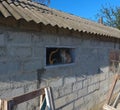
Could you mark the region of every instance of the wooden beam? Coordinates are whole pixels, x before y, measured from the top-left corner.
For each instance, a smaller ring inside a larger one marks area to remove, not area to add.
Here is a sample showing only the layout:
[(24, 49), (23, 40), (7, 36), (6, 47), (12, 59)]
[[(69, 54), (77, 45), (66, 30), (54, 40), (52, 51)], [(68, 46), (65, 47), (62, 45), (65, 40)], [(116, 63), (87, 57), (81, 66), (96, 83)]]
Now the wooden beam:
[(9, 100), (2, 100), (1, 98), (0, 103), (0, 110), (12, 110), (15, 108), (13, 107), (19, 104), (32, 99), (40, 96), (43, 96), (42, 100), (40, 101), (43, 102), (43, 97), (46, 101), (46, 106), (51, 110), (55, 110), (54, 99), (53, 101), (52, 91), (50, 87), (46, 87), (48, 88), (44, 88), (28, 93), (24, 94), (20, 96), (15, 97)]
[(103, 110), (118, 110), (106, 104), (103, 106)]
[(29, 100), (39, 96), (45, 94), (44, 89), (41, 89), (34, 91), (20, 96), (16, 97), (15, 97), (11, 100), (8, 102), (10, 103), (14, 106), (15, 105), (22, 103)]
[(8, 101), (6, 100), (0, 100), (0, 110), (9, 110), (8, 107)]
[(116, 107), (117, 104), (119, 100), (120, 96), (120, 92), (119, 92), (112, 106), (112, 107)]
[(119, 79), (119, 75), (117, 73), (114, 78), (114, 81), (110, 89), (110, 91), (108, 95), (108, 97), (106, 103), (107, 104), (109, 104), (114, 90), (116, 84), (118, 79)]

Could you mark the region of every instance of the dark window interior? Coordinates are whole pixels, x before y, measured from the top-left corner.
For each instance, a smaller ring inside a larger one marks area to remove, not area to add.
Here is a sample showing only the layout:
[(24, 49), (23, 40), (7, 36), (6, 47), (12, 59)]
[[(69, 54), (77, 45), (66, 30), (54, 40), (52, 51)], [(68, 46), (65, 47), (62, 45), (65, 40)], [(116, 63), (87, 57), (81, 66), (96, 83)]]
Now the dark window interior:
[(50, 47), (46, 48), (46, 63), (47, 67), (49, 65), (54, 65), (65, 64), (69, 64), (74, 62), (74, 49), (72, 48), (55, 48), (57, 47), (53, 48), (48, 48)]

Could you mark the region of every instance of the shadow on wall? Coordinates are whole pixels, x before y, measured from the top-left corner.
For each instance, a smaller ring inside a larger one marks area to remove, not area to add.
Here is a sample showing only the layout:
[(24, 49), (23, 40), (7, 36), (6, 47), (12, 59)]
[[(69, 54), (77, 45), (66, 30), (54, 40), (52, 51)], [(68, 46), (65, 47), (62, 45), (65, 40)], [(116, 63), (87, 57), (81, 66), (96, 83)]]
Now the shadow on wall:
[[(19, 65), (17, 64), (12, 64), (8, 62), (8, 64), (5, 64), (1, 66), (0, 71), (0, 80), (1, 84), (3, 82), (10, 83), (15, 85), (14, 82), (17, 83), (17, 82), (24, 85), (26, 83), (30, 83), (34, 82), (38, 80), (38, 81), (43, 80), (41, 79), (48, 81), (46, 80), (51, 80), (57, 78), (71, 77), (76, 78), (81, 78), (97, 74), (106, 73), (110, 72), (109, 71), (109, 62), (108, 53), (107, 55), (103, 55), (107, 52), (101, 53), (103, 54), (98, 54), (98, 52), (101, 50), (97, 50), (97, 54), (91, 53), (91, 50), (89, 53), (91, 54), (85, 54), (86, 52), (81, 49), (82, 53), (80, 56), (76, 56), (77, 58), (75, 63), (68, 65), (70, 64), (63, 66), (65, 65), (59, 66), (55, 66), (43, 68), (41, 69), (39, 68), (31, 72), (31, 71), (25, 72), (17, 71), (22, 69), (18, 69), (19, 67)], [(35, 64), (32, 65), (35, 66)], [(29, 68), (29, 65), (28, 66)], [(38, 65), (37, 66), (38, 68)]]
[[(39, 62), (43, 63), (43, 59), (41, 59), (33, 61), (33, 58), (28, 64), (24, 63), (28, 66), (23, 66), (23, 60), (24, 62), (26, 61), (27, 63), (27, 59), (21, 59), (18, 61), (13, 58), (12, 59), (14, 60), (7, 62), (2, 62), (2, 65), (0, 62), (0, 91), (4, 91), (3, 90), (5, 91), (9, 89), (14, 89), (23, 87), (25, 92), (29, 91), (29, 88), (35, 89), (47, 86), (50, 86), (58, 88), (66, 85), (72, 83), (72, 84), (78, 81), (78, 82), (81, 80), (86, 79), (90, 76), (93, 76), (104, 73), (108, 73), (109, 59), (109, 49), (93, 48), (80, 48), (80, 47), (76, 49), (75, 58), (75, 62), (69, 65), (55, 66), (51, 67), (47, 66), (46, 68), (40, 68), (42, 64), (39, 66), (40, 63)], [(3, 95), (3, 94), (4, 93), (0, 92), (0, 96)], [(26, 72), (20, 71), (23, 70), (26, 69)], [(34, 88), (30, 85), (35, 85), (35, 87)], [(30, 69), (32, 68), (33, 70)]]

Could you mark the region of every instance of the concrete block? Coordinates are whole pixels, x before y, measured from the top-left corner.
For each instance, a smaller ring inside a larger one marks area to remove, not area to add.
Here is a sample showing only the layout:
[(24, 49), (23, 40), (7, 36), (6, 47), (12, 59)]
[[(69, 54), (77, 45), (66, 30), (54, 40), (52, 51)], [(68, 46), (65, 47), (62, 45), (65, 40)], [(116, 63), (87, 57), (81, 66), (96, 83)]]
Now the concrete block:
[(23, 63), (23, 71), (26, 72), (34, 72), (32, 71), (36, 72), (38, 72), (36, 71), (42, 67), (42, 62), (40, 60), (36, 59), (31, 59), (33, 60), (30, 60), (26, 62)]
[(48, 86), (48, 84), (47, 80), (41, 79), (40, 80), (40, 84), (37, 85), (41, 88), (45, 88), (44, 87)]
[(16, 88), (6, 89), (2, 95), (1, 93), (1, 98), (5, 99), (9, 99), (14, 97), (17, 96), (24, 94), (24, 88), (22, 87), (20, 88)]
[(20, 104), (19, 103), (16, 107), (15, 105), (15, 110), (26, 110), (27, 108), (27, 103), (25, 102)]
[(102, 81), (106, 79), (106, 73), (102, 73), (104, 74), (100, 74), (100, 81)]
[(35, 83), (32, 83), (25, 86), (26, 87), (27, 86), (28, 90), (27, 92), (29, 92), (33, 91), (37, 89), (37, 82), (33, 82)]
[(84, 104), (82, 105), (77, 109), (80, 110), (87, 110), (87, 106)]
[(45, 58), (44, 55), (45, 48), (41, 47), (38, 47), (34, 46), (33, 49), (33, 54), (32, 52), (33, 56), (33, 57), (37, 57), (41, 58), (42, 56), (43, 62)]
[(75, 92), (73, 93), (72, 93), (63, 97), (59, 98), (55, 100), (55, 104), (56, 108), (59, 108), (67, 104), (67, 103), (71, 103), (69, 102), (73, 101), (77, 99), (77, 93)]
[(18, 95), (23, 95), (24, 93), (23, 89), (24, 91), (23, 87), (19, 88), (12, 89), (12, 91), (10, 95), (11, 97), (20, 96)]
[(99, 76), (100, 78), (99, 74), (95, 75), (92, 75), (88, 77), (84, 80), (83, 81), (83, 87), (86, 87), (93, 84), (98, 83), (99, 83), (100, 79)]
[[(11, 74), (10, 79), (12, 83), (12, 87), (17, 87), (22, 86), (23, 87), (28, 85), (33, 84), (37, 82), (37, 76), (35, 72), (31, 73), (14, 73), (17, 75), (12, 75)], [(17, 83), (16, 84), (16, 82), (17, 82)]]
[(34, 45), (39, 46), (43, 45), (44, 41), (44, 36), (40, 33), (32, 33), (32, 43), (34, 43)]
[(15, 54), (14, 52), (16, 58), (17, 57), (23, 58), (32, 56), (32, 49), (29, 47), (17, 47), (15, 50)]
[(11, 74), (11, 75), (19, 71), (21, 71), (20, 68), (19, 62), (15, 61), (2, 61), (4, 62), (0, 62), (0, 74), (2, 75), (6, 75)]
[(84, 97), (85, 104), (87, 104), (91, 101), (93, 101), (93, 97), (92, 94), (89, 94), (85, 96)]
[(9, 82), (5, 81), (7, 82), (1, 82), (0, 80), (0, 91), (5, 90), (11, 87), (11, 83), (8, 81)]
[(53, 80), (51, 78), (51, 81), (49, 82), (49, 86), (54, 87), (61, 87), (63, 84), (63, 78), (57, 78)]
[(81, 106), (80, 105), (84, 104), (84, 100), (83, 97), (78, 99), (75, 101), (74, 107), (76, 108)]
[(100, 84), (98, 83), (94, 83), (96, 84), (93, 84), (89, 86), (88, 87), (88, 93), (92, 92), (99, 89), (100, 88)]
[(96, 101), (98, 103), (100, 95), (99, 91), (95, 91), (91, 94), (91, 98), (92, 97), (94, 101), (92, 102)]
[(75, 83), (76, 81), (76, 77), (74, 76), (72, 77), (65, 77), (64, 80), (64, 85), (72, 83)]
[(53, 35), (49, 35), (48, 34), (44, 35), (40, 35), (43, 36), (43, 40), (45, 45), (57, 45), (58, 41), (58, 40), (57, 36)]
[(66, 97), (67, 96), (63, 97), (62, 97), (55, 100), (55, 105), (56, 109), (60, 108), (62, 106), (67, 104), (66, 99), (65, 101)]
[[(78, 37), (69, 37), (65, 35), (59, 36), (61, 35), (44, 33), (44, 34), (39, 33), (25, 32), (20, 32), (10, 31), (6, 34), (0, 33), (0, 58), (1, 56), (0, 63), (0, 96), (4, 98), (7, 97), (7, 98), (25, 93), (34, 90), (38, 87), (52, 86), (53, 90), (53, 95), (55, 100), (56, 108), (62, 107), (59, 109), (64, 110), (69, 109), (69, 110), (73, 109), (78, 110), (88, 110), (97, 101), (103, 101), (108, 93), (109, 86), (112, 81), (113, 72), (108, 74), (108, 69), (109, 59), (108, 61), (109, 51), (114, 47), (114, 43), (98, 41), (90, 39), (85, 39), (83, 35), (82, 39)], [(72, 66), (64, 66), (52, 68), (46, 68), (46, 70), (39, 78), (41, 82), (37, 83), (37, 69), (42, 69), (45, 65), (45, 49), (44, 51), (46, 45), (51, 46), (60, 46), (65, 44), (67, 46), (75, 46), (76, 50), (76, 64)], [(21, 109), (25, 110), (30, 109), (35, 109), (31, 102), (26, 104), (21, 105)], [(102, 70), (99, 73), (98, 69)], [(118, 83), (117, 88), (120, 87)], [(34, 104), (35, 100), (33, 103)]]
[(73, 93), (67, 95), (66, 102), (68, 103), (77, 99), (77, 92), (73, 92)]
[[(106, 75), (106, 78), (110, 72), (109, 69), (109, 60), (106, 61), (108, 61), (108, 65), (104, 67), (102, 67), (100, 68), (102, 73), (102, 74)], [(108, 56), (109, 56), (109, 55), (108, 54)], [(106, 59), (107, 59), (107, 58), (106, 57)]]
[[(11, 79), (10, 85), (11, 83), (11, 88), (19, 88), (24, 86), (23, 82), (18, 81), (17, 82), (15, 78), (12, 78), (15, 80), (12, 81)], [(13, 77), (15, 77), (14, 75)]]
[(78, 98), (82, 97), (88, 94), (88, 91), (86, 86), (85, 88), (83, 88), (79, 90), (78, 91)]
[(92, 108), (95, 104), (94, 100), (90, 101), (89, 102), (87, 105), (87, 110), (93, 109)]
[(0, 74), (3, 74), (8, 73), (8, 70), (5, 68), (8, 67), (7, 64), (7, 62), (0, 62)]
[(5, 46), (5, 37), (4, 33), (0, 33), (0, 46), (3, 46), (1, 47)]
[(35, 98), (33, 99), (28, 101), (27, 104), (27, 110), (38, 110), (36, 108), (38, 107), (39, 103), (39, 98)]
[(65, 85), (61, 87), (59, 87), (58, 91), (59, 89), (59, 95), (62, 96), (72, 93), (72, 84), (68, 84), (66, 85)]
[(59, 39), (60, 45), (73, 45), (71, 44), (72, 42), (72, 36), (71, 38), (67, 36), (63, 36), (59, 37)]
[[(77, 81), (82, 81), (86, 79), (87, 78), (86, 74), (81, 74), (79, 72), (76, 76)], [(80, 70), (78, 69), (77, 70), (75, 66), (75, 69), (72, 71), (77, 71), (78, 72)], [(79, 69), (81, 67), (78, 66)]]
[(82, 85), (83, 83), (83, 88), (88, 86), (89, 84), (88, 83), (88, 79), (84, 79), (86, 80), (83, 80)]
[(59, 98), (60, 97), (59, 93), (57, 89), (56, 90), (52, 89), (53, 97), (55, 99)]
[(73, 103), (69, 103), (71, 104), (67, 105), (63, 108), (61, 109), (64, 110), (73, 110)]
[(30, 45), (31, 43), (31, 34), (26, 32), (8, 32), (9, 35), (7, 40), (8, 44), (13, 45), (21, 45), (25, 44), (26, 45)]
[(80, 81), (73, 84), (73, 91), (75, 91), (81, 89), (82, 89), (82, 84), (83, 86), (82, 81)]
[[(105, 80), (100, 82), (100, 91), (99, 91), (100, 93), (106, 93), (109, 90), (110, 87), (110, 85), (109, 85), (110, 83), (109, 84), (107, 80)], [(112, 83), (111, 83), (112, 84)]]
[[(88, 47), (86, 48), (91, 47), (91, 45), (90, 40), (86, 39), (81, 39), (81, 41), (79, 45), (81, 46), (79, 47)], [(83, 37), (84, 37), (84, 36), (83, 35)]]
[(102, 102), (105, 100), (106, 100), (106, 99), (108, 95), (108, 92), (107, 94), (103, 93), (101, 95), (100, 93), (99, 101)]
[(0, 47), (0, 57), (5, 57), (7, 55), (7, 51), (6, 47)]

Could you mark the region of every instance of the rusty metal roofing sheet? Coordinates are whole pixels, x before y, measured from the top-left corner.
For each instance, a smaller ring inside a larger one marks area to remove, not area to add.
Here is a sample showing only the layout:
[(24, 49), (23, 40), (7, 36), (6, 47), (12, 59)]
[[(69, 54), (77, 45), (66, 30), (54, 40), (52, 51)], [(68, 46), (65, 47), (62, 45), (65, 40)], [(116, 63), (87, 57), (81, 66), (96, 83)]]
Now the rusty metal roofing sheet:
[(111, 27), (105, 26), (102, 24), (97, 23), (86, 19), (80, 18), (80, 17), (69, 14), (49, 8), (46, 6), (33, 2), (30, 0), (0, 0), (0, 11), (2, 15), (6, 18), (12, 16), (10, 17), (14, 17), (17, 20), (23, 19), (27, 21), (26, 22), (34, 21), (36, 24), (43, 23), (45, 25), (58, 26), (60, 28), (66, 28), (70, 30), (75, 30), (89, 33), (94, 34), (95, 34), (120, 38), (120, 31), (117, 29)]

